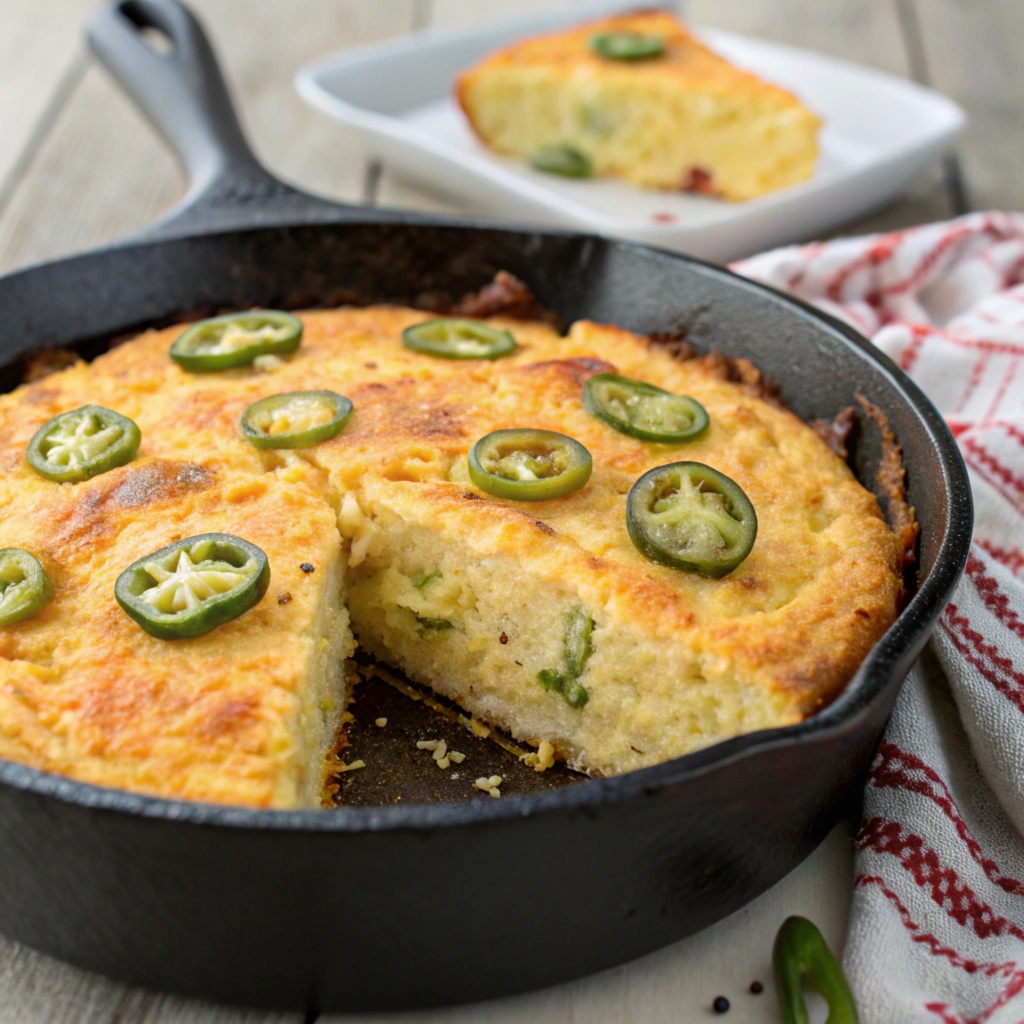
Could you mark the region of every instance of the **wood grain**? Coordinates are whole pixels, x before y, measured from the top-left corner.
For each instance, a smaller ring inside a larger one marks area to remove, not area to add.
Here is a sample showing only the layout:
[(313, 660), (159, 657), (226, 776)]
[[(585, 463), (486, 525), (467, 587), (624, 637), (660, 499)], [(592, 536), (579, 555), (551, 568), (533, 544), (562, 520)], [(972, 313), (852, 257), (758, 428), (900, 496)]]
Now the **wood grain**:
[(80, 22), (94, 5), (92, 0), (48, 0), (45, 10), (31, 0), (5, 0), (0, 35), (0, 121), (4, 128), (0, 138), (0, 209), (11, 179), (19, 174), (21, 161), (39, 135), (44, 133), (82, 73)]
[(1024, 36), (1024, 5), (1017, 0), (905, 0), (913, 4), (922, 37), (924, 60), (923, 74), (932, 85), (960, 102), (968, 110), (968, 127), (959, 150), (966, 178), (968, 195), (974, 209), (1024, 209), (1024, 178), (1020, 173), (1024, 127), (1024, 77), (1021, 73), (1020, 41)]
[[(56, 119), (53, 127), (31, 158), (0, 219), (0, 271), (95, 246), (140, 229), (164, 212), (184, 192), (174, 159), (127, 98), (100, 68), (90, 67)], [(385, 6), (352, 0), (328, 4), (303, 2), (303, 17), (296, 17), (294, 6), (270, 0), (201, 0), (193, 4), (213, 36), (256, 152), (274, 172), (309, 189), (339, 198), (359, 200), (366, 161), (359, 147), (331, 127), (296, 96), (290, 79), (299, 65), (327, 51), (409, 31), (413, 23), (413, 0), (390, 0)]]

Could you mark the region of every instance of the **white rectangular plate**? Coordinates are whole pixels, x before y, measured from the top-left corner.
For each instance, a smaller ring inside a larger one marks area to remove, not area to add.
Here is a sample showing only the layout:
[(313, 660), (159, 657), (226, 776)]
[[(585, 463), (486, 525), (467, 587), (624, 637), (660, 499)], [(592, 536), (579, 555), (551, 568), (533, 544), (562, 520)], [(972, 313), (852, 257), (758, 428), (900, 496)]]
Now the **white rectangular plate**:
[(827, 56), (720, 31), (697, 29), (699, 37), (728, 60), (792, 91), (824, 120), (818, 169), (809, 181), (739, 204), (692, 194), (646, 191), (614, 181), (565, 179), (537, 172), (522, 163), (492, 154), (473, 135), (451, 95), (457, 74), (495, 48), (539, 32), (551, 31), (630, 6), (628, 0), (592, 0), (577, 7), (468, 28), (426, 32), (326, 57), (301, 69), (295, 78), (298, 90), (311, 104), (360, 134), (369, 152), (404, 177), (466, 205), (511, 220), (576, 229), (627, 238), (719, 261), (737, 259), (768, 247), (806, 238), (851, 220), (897, 197), (915, 178), (949, 150), (966, 123), (962, 108), (942, 95), (898, 77)]

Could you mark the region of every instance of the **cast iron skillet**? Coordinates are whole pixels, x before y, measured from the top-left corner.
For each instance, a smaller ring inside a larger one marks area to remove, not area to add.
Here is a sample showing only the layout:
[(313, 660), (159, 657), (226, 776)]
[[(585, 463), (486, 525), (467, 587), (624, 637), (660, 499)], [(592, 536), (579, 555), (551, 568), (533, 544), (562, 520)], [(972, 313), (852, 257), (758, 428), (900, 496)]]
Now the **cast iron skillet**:
[[(522, 279), (568, 323), (582, 315), (645, 333), (685, 326), (691, 343), (749, 359), (782, 385), (785, 400), (803, 418), (832, 417), (860, 391), (886, 411), (903, 449), (921, 532), (917, 593), (836, 703), (802, 725), (748, 735), (646, 770), (515, 798), (282, 812), (182, 803), (102, 789), (0, 762), (0, 930), (31, 947), (132, 983), (230, 1002), (287, 1008), (385, 1009), (467, 1001), (549, 985), (620, 963), (703, 928), (749, 901), (794, 868), (830, 829), (865, 773), (899, 686), (963, 569), (973, 522), (968, 480), (953, 440), (932, 405), (898, 369), (850, 329), (784, 296), (693, 259), (601, 238), (339, 206), (301, 194), (270, 178), (250, 154), (208, 45), (193, 18), (172, 0), (126, 0), (94, 17), (88, 32), (92, 46), (181, 155), (193, 185), (181, 208), (150, 231), (119, 245), (0, 278), (1, 360), (40, 346), (88, 343), (198, 307), (292, 306), (356, 294), (372, 299), (408, 301), (425, 292), (466, 293), (505, 268)], [(871, 428), (863, 423), (854, 469), (872, 487), (880, 447)], [(175, 49), (160, 56), (139, 35), (146, 25), (163, 31)]]

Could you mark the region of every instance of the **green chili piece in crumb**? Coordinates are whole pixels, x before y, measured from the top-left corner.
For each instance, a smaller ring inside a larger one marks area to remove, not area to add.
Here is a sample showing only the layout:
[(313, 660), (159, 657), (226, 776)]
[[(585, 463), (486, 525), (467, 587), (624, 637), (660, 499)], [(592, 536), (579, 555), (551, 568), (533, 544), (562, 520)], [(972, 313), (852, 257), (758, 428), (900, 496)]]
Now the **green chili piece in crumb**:
[(589, 692), (578, 680), (585, 670), (586, 664), (593, 653), (592, 633), (594, 626), (592, 618), (580, 607), (575, 607), (564, 615), (565, 630), (563, 640), (565, 671), (545, 669), (538, 673), (538, 682), (547, 690), (559, 693), (572, 708), (582, 708), (589, 699)]
[(452, 623), (448, 620), (441, 618), (432, 618), (419, 616), (414, 613), (415, 617), (421, 628), (425, 631), (444, 631), (454, 628)]
[(424, 590), (427, 586), (435, 580), (443, 577), (441, 570), (435, 569), (413, 585), (420, 591)]

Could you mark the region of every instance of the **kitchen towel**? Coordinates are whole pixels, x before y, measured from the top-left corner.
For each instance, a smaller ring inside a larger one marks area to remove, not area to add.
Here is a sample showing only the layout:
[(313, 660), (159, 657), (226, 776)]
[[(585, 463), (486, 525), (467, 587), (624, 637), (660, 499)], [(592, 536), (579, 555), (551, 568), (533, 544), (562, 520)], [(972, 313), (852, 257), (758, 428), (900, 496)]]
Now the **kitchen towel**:
[(858, 328), (917, 382), (947, 419), (970, 472), (976, 512), (975, 533), (965, 576), (900, 694), (868, 779), (857, 845), (855, 889), (844, 963), (864, 1024), (1020, 1024), (1024, 1017), (1024, 214), (986, 213), (893, 233), (779, 249), (739, 263), (733, 269), (811, 302)]

